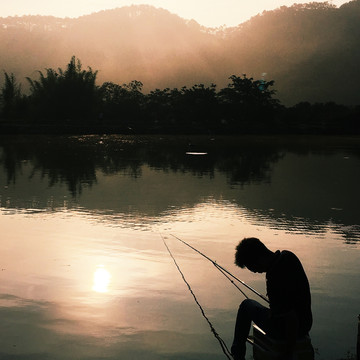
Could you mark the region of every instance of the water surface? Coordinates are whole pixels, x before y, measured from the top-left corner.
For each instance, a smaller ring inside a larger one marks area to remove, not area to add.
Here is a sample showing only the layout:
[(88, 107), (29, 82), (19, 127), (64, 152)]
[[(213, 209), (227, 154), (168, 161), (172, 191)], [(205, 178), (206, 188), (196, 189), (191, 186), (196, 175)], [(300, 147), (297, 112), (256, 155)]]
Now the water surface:
[(360, 283), (359, 276), (359, 251), (360, 227), (358, 214), (360, 173), (360, 148), (358, 139), (295, 137), (288, 138), (246, 137), (242, 138), (94, 136), (80, 137), (17, 136), (0, 138), (0, 226), (1, 230), (0, 289), (1, 336), (0, 359), (221, 359), (225, 357), (177, 270), (163, 243), (164, 238), (207, 315), (222, 338), (230, 345), (237, 308), (244, 297), (206, 260), (174, 238), (173, 234), (187, 241), (259, 291), (265, 293), (264, 275), (236, 268), (233, 263), (234, 246), (245, 236), (258, 236), (271, 249), (289, 249), (298, 255), (307, 271), (312, 291), (314, 324), (311, 335), (318, 359), (338, 359), (346, 356), (347, 351), (355, 352)]

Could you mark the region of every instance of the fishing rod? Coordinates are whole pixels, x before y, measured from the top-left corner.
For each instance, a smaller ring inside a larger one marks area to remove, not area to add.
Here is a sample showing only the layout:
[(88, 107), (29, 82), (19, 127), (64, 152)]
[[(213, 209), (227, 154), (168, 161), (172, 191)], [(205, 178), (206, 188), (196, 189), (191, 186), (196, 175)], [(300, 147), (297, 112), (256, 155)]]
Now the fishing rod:
[[(269, 301), (266, 297), (250, 286), (243, 281), (232, 274), (227, 270), (213, 260), (197, 249), (178, 237), (172, 234), (170, 234), (170, 235), (195, 251), (212, 263), (212, 264), (226, 276), (225, 273), (227, 274), (234, 279), (239, 282), (248, 289), (257, 295), (261, 298), (268, 303), (269, 303)], [(235, 283), (230, 279), (235, 286), (237, 287)], [(239, 288), (238, 289), (244, 294)]]
[(215, 329), (213, 325), (209, 319), (206, 315), (204, 310), (197, 298), (195, 294), (190, 285), (186, 279), (175, 258), (161, 233), (160, 234), (160, 235), (166, 248), (170, 255), (173, 261), (183, 280), (184, 281), (193, 297), (201, 312), (203, 317), (204, 317), (210, 327), (210, 329), (213, 334), (218, 341), (221, 347), (224, 354), (228, 359), (228, 360), (232, 360), (233, 359), (233, 355), (232, 355), (223, 339), (220, 336)]

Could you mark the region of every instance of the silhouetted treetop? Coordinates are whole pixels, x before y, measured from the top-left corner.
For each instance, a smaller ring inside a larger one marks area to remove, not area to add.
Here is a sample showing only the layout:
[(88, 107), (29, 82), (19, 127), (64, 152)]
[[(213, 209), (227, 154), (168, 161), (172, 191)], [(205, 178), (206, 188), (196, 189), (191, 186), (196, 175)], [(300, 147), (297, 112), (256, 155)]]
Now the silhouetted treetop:
[(89, 133), (93, 132), (148, 133), (201, 133), (224, 134), (292, 132), (331, 133), (337, 132), (346, 133), (360, 133), (360, 125), (358, 121), (359, 108), (352, 109), (332, 103), (320, 104), (301, 103), (289, 109), (285, 108), (275, 96), (274, 81), (266, 81), (264, 73), (261, 80), (255, 80), (251, 77), (234, 75), (230, 76), (228, 85), (218, 91), (216, 85), (195, 84), (191, 87), (156, 89), (146, 94), (142, 93), (143, 83), (137, 79), (121, 85), (113, 82), (105, 82), (100, 86), (96, 84), (98, 71), (91, 68), (84, 70), (79, 59), (72, 56), (64, 71), (60, 66), (57, 71), (49, 67), (44, 71), (38, 71), (39, 79), (27, 78), (30, 86), (30, 95), (23, 95), (14, 74), (4, 73), (5, 81), (0, 93), (0, 131), (5, 123), (5, 129), (31, 128), (35, 131), (49, 129), (61, 132), (73, 131)]
[(14, 117), (20, 113), (21, 114), (24, 109), (25, 105), (25, 99), (21, 92), (21, 85), (17, 81), (15, 76), (13, 73), (9, 74), (4, 71), (4, 83), (1, 89), (0, 94), (0, 103), (2, 110), (3, 116), (10, 118)]
[(64, 71), (60, 68), (56, 71), (50, 68), (46, 69), (46, 74), (39, 70), (39, 80), (34, 80), (28, 77), (27, 78), (30, 85), (30, 99), (32, 100), (33, 112), (40, 117), (57, 118), (85, 118), (91, 115), (97, 102), (96, 83), (97, 72), (88, 67), (88, 70), (83, 70), (81, 62), (73, 56)]

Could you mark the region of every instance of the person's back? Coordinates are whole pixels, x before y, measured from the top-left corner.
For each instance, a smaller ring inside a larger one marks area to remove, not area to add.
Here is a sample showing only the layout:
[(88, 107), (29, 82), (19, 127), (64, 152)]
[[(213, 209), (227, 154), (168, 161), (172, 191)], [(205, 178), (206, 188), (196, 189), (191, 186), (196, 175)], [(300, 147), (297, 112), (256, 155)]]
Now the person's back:
[(304, 336), (310, 331), (312, 324), (311, 299), (310, 288), (308, 280), (302, 265), (296, 255), (289, 251), (286, 250), (282, 251), (276, 251), (274, 261), (266, 273), (267, 287), (267, 293), (270, 305), (271, 316), (276, 317), (291, 311), (296, 313), (298, 324), (298, 337)]

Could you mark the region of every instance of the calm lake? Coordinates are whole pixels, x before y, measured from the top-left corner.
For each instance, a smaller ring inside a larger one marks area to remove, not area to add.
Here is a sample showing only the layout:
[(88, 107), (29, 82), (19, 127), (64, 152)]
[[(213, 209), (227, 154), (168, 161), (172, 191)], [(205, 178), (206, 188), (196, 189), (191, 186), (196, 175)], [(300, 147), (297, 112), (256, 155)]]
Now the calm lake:
[(209, 319), (222, 339), (230, 346), (237, 309), (244, 296), (208, 261), (176, 239), (173, 234), (195, 247), (260, 292), (265, 293), (264, 275), (251, 273), (234, 265), (234, 248), (243, 237), (257, 236), (272, 250), (287, 249), (296, 253), (303, 263), (311, 285), (314, 321), (311, 336), (317, 359), (341, 359), (356, 351), (357, 317), (360, 312), (360, 215), (360, 138), (286, 137), (209, 137), (55, 136), (0, 136), (0, 359), (32, 360), (65, 359), (151, 359), (209, 360), (226, 358), (164, 245), (164, 239)]

